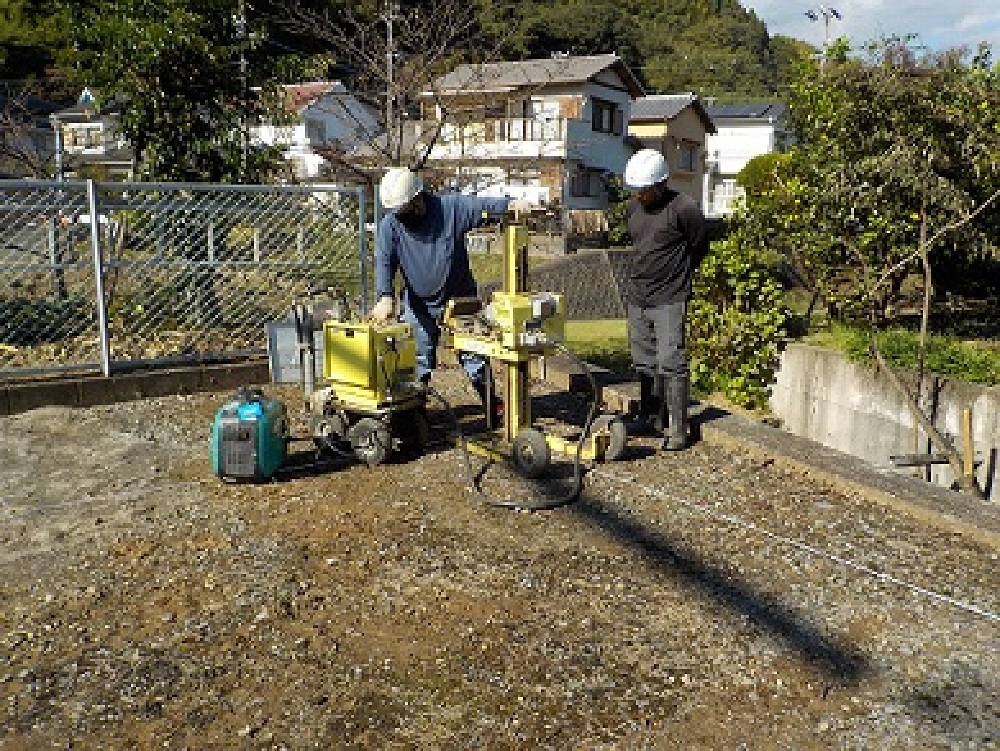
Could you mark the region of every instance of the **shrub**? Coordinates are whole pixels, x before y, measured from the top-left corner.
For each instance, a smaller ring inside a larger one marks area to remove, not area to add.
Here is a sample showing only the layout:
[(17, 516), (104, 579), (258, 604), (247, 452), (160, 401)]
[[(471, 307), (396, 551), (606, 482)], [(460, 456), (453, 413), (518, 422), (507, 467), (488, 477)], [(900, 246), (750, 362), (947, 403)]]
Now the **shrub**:
[[(927, 338), (925, 350), (925, 371), (955, 378), (968, 382), (993, 386), (1000, 384), (1000, 351), (987, 347), (982, 347), (964, 343), (952, 337), (932, 335)], [(879, 349), (887, 361), (894, 366), (912, 369), (916, 367), (918, 359), (919, 337), (915, 332), (898, 329), (891, 329), (878, 333)], [(851, 329), (844, 345), (849, 359), (856, 362), (870, 361), (871, 332), (865, 330)]]
[(777, 277), (774, 254), (746, 242), (737, 233), (727, 239), (715, 242), (695, 276), (695, 293), (689, 309), (689, 347), (693, 387), (702, 393), (722, 392), (736, 404), (750, 408), (766, 408), (770, 385), (773, 381), (789, 315)]

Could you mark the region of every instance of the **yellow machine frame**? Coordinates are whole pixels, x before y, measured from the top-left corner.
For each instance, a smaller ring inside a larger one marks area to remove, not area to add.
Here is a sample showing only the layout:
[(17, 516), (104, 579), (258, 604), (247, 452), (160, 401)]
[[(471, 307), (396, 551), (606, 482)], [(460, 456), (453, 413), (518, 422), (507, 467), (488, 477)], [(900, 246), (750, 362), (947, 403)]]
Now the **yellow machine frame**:
[[(460, 319), (460, 302), (446, 309), (445, 324), (450, 334), (450, 345), (456, 350), (481, 354), (499, 365), (505, 398), (501, 438), (512, 445), (520, 432), (532, 428), (532, 416), (530, 392), (530, 361), (553, 353), (564, 338), (565, 316), (564, 302), (561, 295), (548, 293), (531, 293), (527, 291), (528, 253), (528, 232), (525, 226), (507, 225), (506, 230), (502, 290), (494, 293), (490, 313), (493, 324), (484, 331), (463, 325)], [(581, 459), (593, 460), (604, 455), (611, 440), (607, 431), (597, 430), (587, 436), (581, 450)], [(551, 450), (563, 454), (575, 454), (579, 442), (546, 432), (545, 441)], [(467, 447), (476, 453), (495, 459), (510, 459), (509, 454), (493, 446), (471, 441)]]

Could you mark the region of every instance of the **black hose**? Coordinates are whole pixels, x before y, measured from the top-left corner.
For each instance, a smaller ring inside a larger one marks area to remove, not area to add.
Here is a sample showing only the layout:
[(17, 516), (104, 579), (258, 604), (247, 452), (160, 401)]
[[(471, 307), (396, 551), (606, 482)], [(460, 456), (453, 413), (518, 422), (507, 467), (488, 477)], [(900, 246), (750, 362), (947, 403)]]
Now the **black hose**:
[(584, 372), (590, 384), (592, 399), (584, 425), (576, 445), (573, 463), (573, 486), (567, 494), (552, 498), (532, 500), (521, 500), (499, 499), (491, 496), (482, 489), (480, 482), (486, 468), (478, 473), (473, 472), (466, 438), (461, 429), (460, 421), (452, 408), (440, 394), (429, 387), (428, 392), (442, 403), (454, 422), (458, 440), (463, 452), (465, 465), (470, 487), (482, 497), (488, 505), (500, 508), (534, 511), (550, 510), (575, 502), (583, 490), (582, 450), (598, 412), (599, 408), (597, 384), (590, 369), (585, 362), (562, 344), (556, 344), (558, 350), (574, 362)]

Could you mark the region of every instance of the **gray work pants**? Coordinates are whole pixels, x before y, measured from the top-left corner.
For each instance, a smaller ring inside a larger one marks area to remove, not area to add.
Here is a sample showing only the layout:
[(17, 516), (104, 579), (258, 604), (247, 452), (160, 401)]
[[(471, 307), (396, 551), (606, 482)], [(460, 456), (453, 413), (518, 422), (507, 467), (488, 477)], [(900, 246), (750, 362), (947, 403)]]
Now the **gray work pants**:
[(666, 378), (688, 377), (688, 360), (685, 342), (686, 301), (651, 307), (644, 307), (629, 303), (627, 307), (627, 320), (631, 354), (634, 367), (638, 373), (654, 377), (660, 375)]

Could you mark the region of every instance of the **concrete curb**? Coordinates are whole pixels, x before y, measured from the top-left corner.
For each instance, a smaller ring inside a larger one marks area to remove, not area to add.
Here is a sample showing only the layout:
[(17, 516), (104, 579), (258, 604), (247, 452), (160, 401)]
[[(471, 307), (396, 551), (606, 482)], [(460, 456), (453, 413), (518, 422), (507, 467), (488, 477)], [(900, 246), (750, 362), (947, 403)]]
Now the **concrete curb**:
[(270, 379), (269, 363), (265, 360), (242, 363), (206, 365), (164, 370), (154, 370), (115, 374), (110, 377), (91, 375), (41, 379), (0, 385), (0, 416), (8, 416), (51, 405), (82, 407), (176, 394), (232, 389), (245, 384), (267, 383)]

